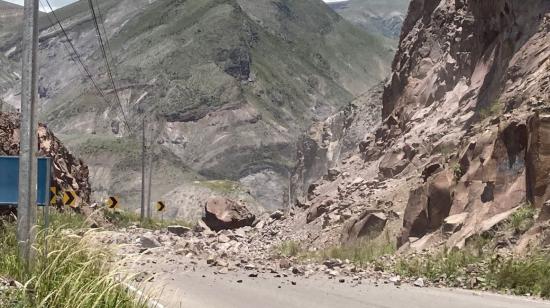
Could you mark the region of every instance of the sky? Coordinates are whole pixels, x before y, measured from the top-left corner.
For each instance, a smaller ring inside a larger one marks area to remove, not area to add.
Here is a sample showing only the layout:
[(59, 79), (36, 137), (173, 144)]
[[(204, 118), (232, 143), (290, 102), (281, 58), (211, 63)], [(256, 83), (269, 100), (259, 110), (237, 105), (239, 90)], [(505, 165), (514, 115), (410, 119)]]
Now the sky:
[[(50, 0), (50, 3), (54, 9), (56, 9), (63, 6), (73, 2), (76, 2), (76, 0)], [(3, 0), (5, 1), (14, 3), (18, 4), (23, 5), (24, 1), (25, 0)], [(338, 2), (343, 0), (324, 0), (322, 1), (329, 2)]]

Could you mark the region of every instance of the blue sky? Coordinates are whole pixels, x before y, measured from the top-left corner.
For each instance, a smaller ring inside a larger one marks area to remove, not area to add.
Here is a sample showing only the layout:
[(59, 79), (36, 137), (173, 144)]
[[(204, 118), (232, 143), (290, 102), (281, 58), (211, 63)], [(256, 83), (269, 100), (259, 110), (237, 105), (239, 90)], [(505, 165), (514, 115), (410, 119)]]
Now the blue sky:
[[(76, 0), (50, 0), (50, 3), (54, 9), (58, 8), (73, 2), (76, 2)], [(23, 5), (24, 1), (25, 0), (3, 0), (5, 1), (14, 3), (18, 4)], [(329, 2), (337, 2), (342, 0), (324, 0), (322, 1)]]

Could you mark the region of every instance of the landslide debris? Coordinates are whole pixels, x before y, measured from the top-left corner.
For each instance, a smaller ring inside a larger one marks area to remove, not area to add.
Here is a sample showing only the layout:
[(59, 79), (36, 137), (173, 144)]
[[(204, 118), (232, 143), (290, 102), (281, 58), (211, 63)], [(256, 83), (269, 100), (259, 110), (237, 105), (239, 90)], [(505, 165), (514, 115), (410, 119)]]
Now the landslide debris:
[[(38, 129), (39, 149), (38, 156), (52, 158), (53, 169), (52, 174), (53, 180), (52, 185), (56, 187), (59, 192), (70, 190), (75, 191), (79, 197), (77, 201), (78, 206), (89, 204), (90, 201), (91, 187), (89, 183), (89, 173), (88, 166), (81, 160), (72, 155), (45, 125), (41, 124)], [(19, 131), (20, 121), (19, 114), (0, 112), (0, 155), (7, 156), (15, 156), (19, 155)]]

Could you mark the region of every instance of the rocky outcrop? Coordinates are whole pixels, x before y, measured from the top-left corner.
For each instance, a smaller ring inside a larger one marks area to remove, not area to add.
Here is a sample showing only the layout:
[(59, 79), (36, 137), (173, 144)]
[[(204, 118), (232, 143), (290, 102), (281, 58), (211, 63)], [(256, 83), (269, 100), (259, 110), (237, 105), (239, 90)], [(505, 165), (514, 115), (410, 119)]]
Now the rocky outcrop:
[(202, 219), (209, 228), (215, 231), (241, 228), (247, 226), (251, 226), (255, 220), (255, 216), (248, 210), (246, 206), (236, 201), (221, 197), (215, 197), (208, 200), (205, 205), (205, 212)]
[[(83, 161), (73, 156), (53, 134), (46, 126), (40, 125), (38, 130), (39, 146), (39, 150), (38, 155), (52, 158), (53, 164), (53, 168), (52, 172), (53, 180), (52, 184), (60, 191), (72, 190), (76, 192), (79, 198), (77, 201), (80, 205), (90, 203), (90, 198), (91, 188), (89, 182), (89, 173), (88, 168)], [(0, 113), (0, 155), (11, 156), (19, 155), (19, 130), (20, 120), (17, 114)]]
[(357, 98), (340, 111), (322, 122), (317, 122), (309, 128), (307, 132), (298, 143), (297, 163), (292, 173), (291, 194), (292, 200), (302, 203), (307, 203), (307, 196), (313, 188), (311, 185), (324, 177), (331, 181), (340, 175), (337, 166), (342, 160), (356, 152), (365, 138), (373, 133), (380, 120), (380, 107), (378, 103), (382, 93), (381, 85), (373, 88), (363, 95)]
[[(393, 63), (393, 73), (384, 90), (381, 102), (383, 119), (374, 125), (372, 134), (364, 136), (357, 149), (333, 164), (339, 170), (311, 183), (306, 204), (296, 204), (309, 209), (296, 218), (297, 223), (306, 222), (310, 230), (323, 230), (317, 242), (354, 241), (365, 220), (373, 212), (384, 212), (388, 218), (384, 228), (395, 236), (399, 246), (420, 249), (435, 245), (462, 246), (474, 235), (486, 232), (498, 226), (518, 209), (532, 203), (540, 213), (537, 218), (541, 223), (550, 219), (550, 207), (544, 205), (549, 198), (548, 172), (549, 164), (548, 152), (550, 105), (550, 46), (547, 39), (550, 31), (550, 1), (532, 0), (527, 3), (505, 0), (412, 0), (401, 36), (400, 46)], [(351, 211), (353, 218), (341, 218), (321, 225), (320, 221), (344, 211)], [(355, 186), (351, 184), (357, 176), (377, 185)], [(371, 115), (359, 112), (350, 125), (357, 119)]]
[(380, 234), (384, 229), (388, 220), (387, 216), (381, 212), (372, 212), (366, 211), (357, 219), (351, 220), (345, 225), (343, 229), (341, 241), (345, 243), (356, 240), (363, 237), (370, 238), (374, 238)]

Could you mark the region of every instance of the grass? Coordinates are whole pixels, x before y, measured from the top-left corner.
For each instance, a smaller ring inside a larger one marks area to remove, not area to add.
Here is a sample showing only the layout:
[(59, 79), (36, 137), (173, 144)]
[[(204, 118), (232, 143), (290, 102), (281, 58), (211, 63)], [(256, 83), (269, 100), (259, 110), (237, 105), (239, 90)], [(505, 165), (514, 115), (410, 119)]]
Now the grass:
[(517, 234), (523, 234), (533, 226), (535, 222), (535, 216), (537, 211), (535, 207), (530, 203), (526, 203), (515, 212), (511, 216), (508, 220), (507, 225), (512, 230)]
[(401, 275), (409, 277), (423, 277), (433, 281), (438, 281), (442, 280), (454, 282), (461, 277), (466, 275), (467, 266), (480, 261), (481, 259), (473, 254), (462, 250), (455, 250), (445, 251), (447, 250), (420, 258), (403, 258), (398, 261), (394, 270), (396, 272)]
[(288, 257), (295, 257), (304, 252), (303, 248), (302, 248), (300, 243), (295, 241), (285, 241), (280, 244), (280, 245), (276, 247), (276, 252), (277, 252), (279, 256)]
[(358, 265), (363, 266), (375, 261), (382, 256), (393, 254), (396, 250), (396, 243), (390, 239), (389, 231), (379, 238), (375, 239), (366, 239), (352, 244), (340, 245), (317, 251), (311, 252), (304, 249), (299, 242), (293, 241), (286, 241), (277, 246), (275, 250), (279, 256), (290, 257), (298, 257), (304, 259), (311, 259), (321, 261), (332, 259), (348, 260), (353, 263)]
[(462, 176), (464, 175), (464, 171), (462, 169), (461, 165), (457, 162), (451, 166), (451, 170), (452, 170), (455, 181), (459, 181)]
[(114, 225), (119, 228), (126, 228), (132, 226), (138, 226), (146, 229), (157, 230), (164, 229), (172, 225), (179, 225), (189, 227), (193, 227), (193, 224), (183, 220), (168, 220), (146, 219), (142, 224), (141, 222), (140, 215), (136, 213), (124, 211), (116, 209), (117, 210), (104, 209), (104, 216), (108, 221)]
[[(78, 236), (67, 236), (65, 227), (59, 225), (74, 225), (83, 221), (75, 216), (68, 218), (58, 216), (58, 219), (53, 219), (52, 224), (55, 228), (46, 236), (43, 229), (37, 233), (37, 240), (34, 246), (36, 253), (35, 262), (27, 273), (17, 255), (16, 225), (12, 222), (0, 222), (0, 276), (21, 282), (25, 287), (0, 293), (0, 306), (7, 307), (146, 307), (143, 302), (136, 300), (131, 295), (117, 278), (119, 273), (108, 264), (112, 256), (107, 252), (83, 243)], [(48, 254), (44, 254), (46, 238), (48, 243)]]
[(215, 191), (228, 194), (235, 192), (239, 190), (239, 184), (235, 182), (227, 180), (213, 180), (209, 181), (200, 181), (200, 185), (202, 185), (214, 191)]
[(490, 105), (486, 107), (481, 109), (479, 112), (480, 119), (483, 120), (496, 115), (500, 113), (502, 110), (502, 103), (498, 100), (494, 100)]
[(495, 254), (490, 254), (483, 256), (476, 255), (466, 250), (450, 250), (422, 257), (413, 257), (401, 258), (397, 263), (394, 269), (396, 273), (408, 277), (422, 277), (434, 282), (446, 282), (448, 286), (457, 287), (479, 288), (497, 291), (503, 291), (517, 295), (524, 295), (528, 294), (550, 299), (550, 257), (547, 253), (539, 252), (523, 257), (512, 256), (502, 257)]

